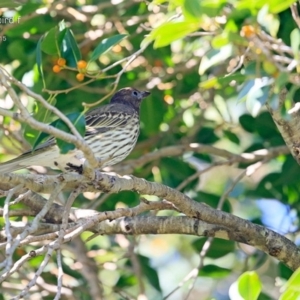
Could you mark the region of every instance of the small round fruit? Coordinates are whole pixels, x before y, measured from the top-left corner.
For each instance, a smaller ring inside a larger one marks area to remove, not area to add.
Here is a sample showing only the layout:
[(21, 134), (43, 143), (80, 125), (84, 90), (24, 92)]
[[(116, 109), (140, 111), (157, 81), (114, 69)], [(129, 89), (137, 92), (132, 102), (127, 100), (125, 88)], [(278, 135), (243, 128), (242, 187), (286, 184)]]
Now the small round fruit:
[(83, 81), (85, 77), (83, 73), (79, 73), (76, 75), (76, 79), (80, 82)]
[(54, 65), (52, 69), (54, 73), (59, 73), (61, 71), (61, 67), (58, 65)]
[(254, 34), (255, 35), (256, 32), (254, 27), (250, 25), (246, 25), (242, 27), (241, 31), (241, 35), (247, 38), (251, 38)]
[(59, 58), (57, 61), (57, 65), (61, 67), (64, 67), (66, 64), (66, 59), (62, 58)]
[(87, 66), (87, 62), (85, 60), (81, 60), (77, 62), (77, 67), (80, 69), (85, 69)]

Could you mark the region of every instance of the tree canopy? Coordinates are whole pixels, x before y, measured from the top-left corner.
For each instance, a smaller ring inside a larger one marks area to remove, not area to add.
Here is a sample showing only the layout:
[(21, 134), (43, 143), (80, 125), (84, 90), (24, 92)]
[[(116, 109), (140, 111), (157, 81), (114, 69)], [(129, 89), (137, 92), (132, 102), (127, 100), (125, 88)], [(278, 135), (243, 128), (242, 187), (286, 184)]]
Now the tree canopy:
[[(88, 164), (82, 175), (37, 167), (8, 174), (0, 171), (1, 232), (0, 236), (1, 276), (0, 299), (218, 299), (296, 299), (300, 298), (299, 283), (300, 252), (298, 248), (300, 176), (299, 84), (300, 4), (294, 1), (199, 0), (107, 1), (84, 0), (72, 1), (16, 1), (0, 0), (0, 162), (5, 162), (37, 146), (53, 135), (62, 155), (76, 147), (84, 152)], [(115, 92), (125, 86), (150, 91), (151, 95), (143, 101), (140, 114), (141, 130), (137, 145), (129, 157), (117, 165), (98, 170), (96, 157), (82, 139), (86, 129), (84, 114), (93, 107), (106, 104)]]

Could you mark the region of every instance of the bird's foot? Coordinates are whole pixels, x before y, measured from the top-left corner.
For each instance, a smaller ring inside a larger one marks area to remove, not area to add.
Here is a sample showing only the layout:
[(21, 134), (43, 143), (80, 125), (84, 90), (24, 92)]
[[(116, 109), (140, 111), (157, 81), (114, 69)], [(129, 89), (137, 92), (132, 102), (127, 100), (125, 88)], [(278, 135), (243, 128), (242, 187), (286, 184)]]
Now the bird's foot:
[(68, 166), (65, 168), (67, 171), (74, 171), (80, 174), (83, 174), (83, 165), (80, 165), (78, 166), (71, 163), (67, 163), (66, 165)]

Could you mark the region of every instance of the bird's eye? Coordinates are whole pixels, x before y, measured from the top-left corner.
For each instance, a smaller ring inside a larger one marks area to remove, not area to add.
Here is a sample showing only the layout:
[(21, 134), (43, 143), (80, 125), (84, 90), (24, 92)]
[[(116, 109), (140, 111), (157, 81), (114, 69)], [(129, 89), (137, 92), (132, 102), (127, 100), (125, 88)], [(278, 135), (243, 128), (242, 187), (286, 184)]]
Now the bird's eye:
[(137, 97), (138, 95), (137, 91), (133, 91), (133, 95)]

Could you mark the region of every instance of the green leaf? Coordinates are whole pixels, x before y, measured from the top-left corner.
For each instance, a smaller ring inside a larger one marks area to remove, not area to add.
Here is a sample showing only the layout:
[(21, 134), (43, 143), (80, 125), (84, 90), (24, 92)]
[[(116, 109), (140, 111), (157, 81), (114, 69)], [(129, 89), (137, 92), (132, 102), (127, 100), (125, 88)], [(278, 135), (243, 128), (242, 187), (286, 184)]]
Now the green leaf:
[[(214, 258), (214, 259), (222, 257), (228, 254), (233, 252), (235, 248), (235, 244), (234, 242), (221, 239), (215, 238), (212, 242), (210, 247), (207, 253), (207, 257)], [(193, 241), (192, 245), (194, 249), (198, 252), (202, 251), (203, 246), (207, 239), (205, 238), (201, 238), (194, 241)]]
[(284, 292), (281, 296), (279, 300), (284, 300), (299, 299), (300, 295), (300, 289), (299, 291), (300, 281), (300, 268), (298, 268), (293, 274), (287, 282), (284, 287), (285, 291)]
[[(293, 0), (284, 0), (286, 1), (278, 0), (271, 0), (273, 1), (268, 1), (269, 9), (271, 13), (276, 14), (277, 14), (289, 8), (295, 1)], [(263, 5), (265, 5), (266, 1), (262, 0), (259, 0), (257, 1)]]
[(199, 20), (199, 19), (202, 15), (200, 1), (190, 0), (184, 0), (183, 5), (183, 11), (186, 18), (187, 19), (195, 19)]
[[(202, 15), (204, 14), (210, 17), (214, 17), (219, 14), (223, 7), (227, 2), (226, 0), (212, 0), (214, 1), (208, 0), (201, 0), (200, 3), (200, 10)], [(197, 2), (199, 1), (192, 0), (191, 1)]]
[(297, 164), (292, 156), (288, 156), (282, 166), (281, 171), (281, 175), (278, 179), (278, 183), (280, 184), (287, 185), (295, 184), (299, 183), (300, 171), (300, 166)]
[(276, 126), (269, 112), (263, 112), (257, 116), (252, 124), (252, 125), (256, 130), (256, 131), (264, 140), (268, 140), (271, 137), (277, 136), (278, 135), (278, 131)]
[(64, 29), (61, 31), (60, 31), (58, 26), (55, 26), (55, 27), (48, 31), (48, 32), (45, 36), (41, 44), (41, 47), (42, 51), (50, 55), (57, 56), (61, 56), (60, 51), (60, 47), (64, 38), (66, 31), (66, 29)]
[(287, 280), (290, 278), (293, 273), (294, 272), (283, 263), (281, 261), (278, 265), (278, 276)]
[(248, 10), (252, 10), (254, 15), (257, 12), (253, 11), (254, 7), (257, 10), (261, 9), (266, 3), (269, 7), (269, 11), (272, 13), (276, 14), (281, 12), (289, 8), (291, 4), (292, 4), (296, 1), (292, 0), (284, 0), (286, 1), (278, 0), (274, 0), (266, 2), (265, 0), (255, 0), (253, 1), (244, 0), (240, 1), (237, 1), (236, 5), (235, 7), (237, 11)]
[(225, 268), (219, 267), (215, 265), (207, 265), (200, 269), (198, 276), (213, 278), (218, 279), (223, 278), (231, 274), (232, 270)]
[(299, 28), (295, 28), (291, 33), (291, 39), (290, 37), (291, 43), (291, 48), (292, 48), (296, 61), (299, 57), (299, 51), (300, 39), (300, 35)]
[(256, 119), (252, 116), (248, 114), (243, 114), (245, 115), (240, 116), (239, 121), (241, 125), (244, 129), (245, 130), (251, 133), (253, 133), (255, 130), (255, 125), (254, 127), (255, 120)]
[(252, 271), (250, 273), (250, 271), (242, 274), (239, 278), (237, 282), (238, 284), (238, 290), (241, 297), (245, 300), (254, 300), (258, 299), (258, 297), (261, 291), (262, 285), (260, 280), (259, 277), (256, 272)]
[(223, 87), (219, 84), (218, 83), (218, 78), (216, 77), (212, 77), (200, 83), (200, 87), (204, 89), (210, 89), (214, 88), (215, 89), (219, 89)]
[(36, 61), (38, 69), (38, 71), (42, 79), (44, 89), (46, 86), (45, 79), (43, 69), (42, 61), (42, 57), (41, 44), (44, 38), (42, 35), (37, 44), (36, 51)]
[[(42, 134), (46, 135), (46, 133), (40, 132), (40, 131), (33, 128), (28, 125), (25, 125), (24, 132), (24, 136), (27, 141), (32, 145), (33, 149), (44, 140), (44, 136), (40, 137)], [(45, 108), (44, 106), (39, 103), (35, 103), (34, 114), (34, 118), (39, 121), (46, 124), (50, 122), (51, 120), (50, 115), (50, 111)], [(51, 98), (48, 100), (49, 104), (54, 105), (56, 104), (56, 100), (55, 98)], [(48, 133), (47, 136), (49, 136)]]
[(163, 47), (168, 45), (172, 42), (176, 40), (184, 37), (190, 33), (191, 33), (199, 29), (200, 25), (201, 24), (197, 21), (198, 22), (192, 21), (194, 22), (188, 21), (182, 21), (184, 22), (170, 23), (166, 23), (156, 28), (151, 32), (149, 36), (145, 38), (142, 44), (145, 43), (149, 42), (154, 41), (154, 48), (158, 48)]
[(163, 118), (165, 113), (166, 113), (167, 108), (164, 101), (154, 101), (152, 100), (161, 97), (161, 94), (157, 91), (153, 90), (155, 91), (151, 92), (151, 96), (145, 100), (143, 101), (142, 106), (141, 113), (141, 117), (143, 129), (143, 133), (150, 134), (155, 134), (159, 129), (160, 124), (163, 122)]
[(199, 143), (212, 144), (220, 139), (215, 133), (215, 128), (207, 127), (202, 127), (198, 132), (195, 137), (195, 138)]
[(122, 288), (136, 286), (138, 284), (137, 277), (133, 275), (121, 275), (115, 286), (119, 288)]
[(240, 140), (238, 136), (230, 131), (226, 130), (223, 131), (225, 137), (226, 137), (232, 142), (238, 145), (240, 144)]
[(103, 54), (107, 51), (113, 46), (118, 43), (126, 37), (128, 36), (125, 34), (119, 34), (105, 39), (101, 41), (98, 45), (94, 50), (91, 56), (91, 57), (90, 61), (94, 61), (96, 60)]
[(228, 76), (222, 77), (212, 77), (209, 79), (200, 83), (200, 87), (206, 89), (212, 89), (210, 88), (218, 89), (222, 89), (233, 81), (240, 83), (244, 82), (246, 78), (245, 76), (239, 73), (235, 74), (233, 74)]
[[(183, 180), (187, 178), (193, 174), (194, 170), (189, 164), (183, 161), (179, 158), (173, 157), (164, 157), (160, 159), (160, 168), (163, 179), (164, 177), (164, 182), (168, 185), (174, 187), (179, 185)], [(189, 188), (193, 183), (192, 181), (186, 188)], [(180, 170), (180, 172), (177, 171)]]
[(274, 16), (273, 14), (269, 13), (269, 5), (267, 4), (265, 4), (260, 10), (257, 15), (257, 20), (259, 24), (273, 36), (275, 37), (277, 34), (280, 24), (279, 19), (278, 21), (278, 16)]
[(116, 210), (116, 205), (121, 202), (128, 206), (133, 205), (131, 206), (138, 205), (139, 201), (139, 197), (135, 194), (131, 192), (125, 191), (123, 191), (117, 194), (110, 194), (107, 199), (107, 201), (104, 201), (99, 208), (102, 211)]
[(62, 45), (62, 49), (61, 50), (63, 54), (62, 56), (67, 59), (69, 65), (73, 67), (75, 67), (77, 61), (81, 60), (81, 53), (73, 33), (71, 29), (70, 31), (67, 27), (66, 32)]
[(161, 292), (161, 286), (160, 288), (159, 278), (156, 270), (150, 266), (150, 259), (147, 257), (140, 255), (138, 255), (138, 258), (140, 262), (143, 274), (144, 274), (149, 281), (149, 282), (156, 290)]

